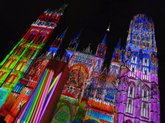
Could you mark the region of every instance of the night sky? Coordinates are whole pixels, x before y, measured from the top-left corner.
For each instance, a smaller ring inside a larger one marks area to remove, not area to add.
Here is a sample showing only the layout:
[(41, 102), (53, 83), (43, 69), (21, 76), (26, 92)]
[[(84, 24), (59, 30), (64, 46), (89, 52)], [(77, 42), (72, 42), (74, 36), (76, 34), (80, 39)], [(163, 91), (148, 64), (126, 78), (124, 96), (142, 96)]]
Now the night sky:
[[(69, 29), (64, 40), (65, 44), (78, 33), (82, 30), (80, 40), (80, 44), (78, 48), (80, 51), (87, 47), (89, 43), (91, 43), (93, 52), (94, 53), (96, 49), (98, 43), (100, 43), (105, 33), (107, 27), (110, 22), (111, 26), (111, 30), (109, 34), (107, 43), (108, 47), (107, 59), (109, 59), (114, 47), (120, 38), (122, 42), (122, 46), (124, 46), (128, 32), (130, 22), (133, 16), (139, 13), (145, 14), (153, 19), (155, 26), (156, 41), (158, 49), (159, 67), (159, 84), (161, 100), (161, 117), (162, 123), (165, 123), (165, 118), (163, 117), (165, 113), (165, 105), (163, 105), (165, 98), (165, 90), (164, 88), (165, 84), (163, 81), (163, 76), (165, 67), (165, 59), (163, 58), (165, 55), (164, 39), (163, 34), (163, 29), (165, 29), (165, 13), (164, 4), (157, 0), (28, 0), (26, 1), (22, 0), (12, 1), (6, 0), (0, 3), (0, 42), (1, 40), (0, 49), (0, 61), (9, 53), (14, 46), (23, 36), (29, 28), (32, 22), (34, 22), (37, 18), (44, 10), (48, 9), (53, 10), (60, 7), (65, 3), (70, 3), (62, 18), (57, 28), (54, 32), (54, 38), (50, 39), (50, 41), (54, 39), (56, 35), (63, 31), (67, 26)], [(67, 47), (66, 44), (63, 48)]]

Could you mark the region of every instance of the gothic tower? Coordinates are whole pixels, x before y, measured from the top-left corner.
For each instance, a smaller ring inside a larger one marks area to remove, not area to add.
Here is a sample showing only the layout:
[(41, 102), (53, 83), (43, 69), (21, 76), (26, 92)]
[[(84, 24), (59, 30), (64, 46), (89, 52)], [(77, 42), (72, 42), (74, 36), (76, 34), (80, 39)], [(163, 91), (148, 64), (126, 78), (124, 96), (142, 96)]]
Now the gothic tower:
[(66, 5), (65, 4), (62, 8), (54, 10), (54, 11), (47, 10), (43, 12), (35, 22), (31, 24), (30, 28), (27, 32), (23, 37), (16, 45), (12, 50), (0, 64), (0, 93), (1, 97), (0, 102), (0, 116), (6, 117), (7, 116), (6, 122), (13, 121), (13, 120), (19, 111), (21, 106), (27, 101), (27, 98), (31, 92), (31, 88), (28, 88), (28, 80), (24, 81), (22, 79), (30, 67), (40, 51), (41, 51), (47, 42), (48, 39), (51, 35), (53, 31), (56, 27), (58, 23), (60, 18), (63, 14), (66, 7)]
[(106, 44), (107, 32), (104, 36), (103, 40), (102, 41), (98, 46), (97, 48), (96, 55), (98, 57), (104, 58), (106, 53), (107, 48)]
[(103, 39), (101, 43), (98, 45), (96, 53), (96, 56), (101, 58), (105, 58), (106, 51), (107, 49), (106, 42), (107, 38), (107, 34), (110, 30), (110, 24), (107, 29)]
[(143, 14), (142, 14), (135, 15), (130, 24), (129, 33), (127, 39), (126, 49), (125, 56), (125, 60), (124, 62), (128, 70), (128, 71), (124, 76), (120, 78), (120, 82), (118, 88), (119, 89), (118, 94), (117, 100), (118, 112), (118, 122), (121, 123), (125, 122), (128, 123), (160, 123), (160, 102), (159, 98), (158, 81), (158, 67), (157, 50), (155, 38), (154, 25), (152, 20), (147, 17)]
[(50, 46), (48, 52), (47, 56), (48, 55), (53, 55), (53, 58), (57, 53), (57, 52), (59, 49), (62, 43), (64, 37), (68, 29), (67, 27), (62, 33), (62, 34), (57, 35), (57, 36), (53, 42)]

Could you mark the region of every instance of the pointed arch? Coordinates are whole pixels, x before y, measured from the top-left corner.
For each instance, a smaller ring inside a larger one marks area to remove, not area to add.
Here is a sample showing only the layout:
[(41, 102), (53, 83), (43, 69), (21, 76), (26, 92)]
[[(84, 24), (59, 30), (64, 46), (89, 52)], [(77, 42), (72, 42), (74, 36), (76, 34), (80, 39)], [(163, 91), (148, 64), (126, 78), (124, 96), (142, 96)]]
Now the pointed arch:
[(150, 89), (148, 85), (144, 84), (142, 87), (142, 100), (148, 101), (149, 99), (149, 93)]
[(146, 85), (143, 85), (142, 88), (142, 93), (141, 98), (142, 96), (141, 110), (141, 116), (144, 117), (148, 117), (149, 113), (149, 97), (150, 93), (149, 95), (150, 88)]
[(127, 98), (126, 107), (126, 111), (127, 113), (131, 113), (132, 115), (133, 111), (134, 100), (135, 92), (135, 86), (134, 82), (130, 82), (128, 87)]

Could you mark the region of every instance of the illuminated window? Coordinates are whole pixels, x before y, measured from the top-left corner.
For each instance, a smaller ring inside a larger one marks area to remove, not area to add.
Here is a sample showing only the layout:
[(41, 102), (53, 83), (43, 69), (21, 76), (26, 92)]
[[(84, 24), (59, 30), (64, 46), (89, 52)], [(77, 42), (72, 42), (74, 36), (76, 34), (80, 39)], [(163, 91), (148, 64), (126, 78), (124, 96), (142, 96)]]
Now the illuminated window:
[(6, 79), (5, 84), (9, 84), (9, 85), (14, 83), (18, 76), (16, 73), (16, 75), (14, 74), (10, 74), (8, 78)]
[(143, 68), (143, 73), (144, 75), (148, 75), (149, 71), (148, 68), (144, 67)]
[(27, 39), (28, 42), (32, 41), (36, 36), (35, 34), (30, 34), (30, 35)]
[(148, 103), (144, 102), (142, 102), (141, 109), (141, 116), (146, 117), (148, 117)]
[(35, 52), (35, 50), (31, 49), (30, 47), (26, 53), (25, 53), (24, 57), (27, 57), (25, 58), (31, 59), (33, 56)]
[(30, 36), (28, 37), (26, 42), (29, 42), (33, 40), (35, 36), (34, 34), (30, 34)]
[(133, 100), (130, 98), (128, 98), (127, 101), (126, 112), (131, 113), (133, 112)]
[(23, 71), (27, 63), (27, 61), (20, 61), (15, 68), (15, 70), (19, 71)]
[(12, 54), (16, 55), (18, 53), (16, 52), (20, 52), (19, 51), (21, 47), (22, 46), (18, 46), (14, 51), (14, 53)]
[(2, 79), (2, 78), (6, 73), (7, 72), (1, 71), (0, 72), (0, 79)]
[(128, 97), (129, 97), (133, 98), (134, 96), (134, 86), (135, 85), (131, 84), (128, 89)]
[(130, 87), (130, 93), (128, 94), (132, 95), (133, 91), (133, 87)]
[(131, 64), (131, 70), (132, 72), (136, 72), (136, 65)]
[(147, 59), (145, 59), (145, 63), (147, 63)]
[(147, 87), (143, 88), (142, 93), (142, 100), (144, 101), (148, 101), (148, 97), (149, 93), (148, 95), (149, 92), (147, 88), (145, 88)]
[(14, 58), (9, 58), (5, 64), (4, 66), (7, 68), (12, 68), (15, 63), (16, 59)]
[(143, 58), (143, 65), (145, 66), (149, 66), (149, 59), (145, 58)]
[(137, 62), (137, 57), (136, 56), (132, 56), (131, 62), (136, 64)]
[(32, 50), (31, 51), (28, 56), (28, 57), (30, 60), (33, 56), (35, 52), (36, 51)]
[(132, 85), (131, 83), (128, 89), (128, 95), (127, 99), (126, 112), (131, 113), (133, 113), (133, 105), (134, 91), (135, 91), (133, 83)]
[(37, 41), (36, 39), (35, 43), (39, 43), (43, 42), (43, 41), (45, 37), (45, 36), (40, 35), (38, 39), (37, 37)]
[(18, 46), (20, 47), (17, 47), (13, 54), (15, 55), (19, 55), (17, 56), (21, 55), (25, 48), (22, 46)]
[(142, 71), (143, 71), (142, 79), (147, 80), (149, 80), (149, 75), (148, 77), (149, 71), (150, 70), (146, 67), (143, 67)]
[(142, 92), (142, 97), (141, 110), (141, 116), (146, 117), (148, 117), (149, 103), (148, 104), (149, 98), (149, 91), (147, 87), (143, 87)]

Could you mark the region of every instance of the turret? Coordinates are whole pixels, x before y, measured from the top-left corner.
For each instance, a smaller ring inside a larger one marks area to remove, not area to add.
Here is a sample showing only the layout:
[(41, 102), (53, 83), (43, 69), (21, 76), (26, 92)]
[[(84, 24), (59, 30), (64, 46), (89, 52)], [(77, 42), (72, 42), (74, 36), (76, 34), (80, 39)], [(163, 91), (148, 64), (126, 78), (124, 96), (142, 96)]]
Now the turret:
[(102, 42), (103, 43), (98, 44), (97, 51), (96, 52), (96, 56), (101, 58), (105, 58), (106, 51), (107, 49), (106, 42), (108, 33), (110, 30), (110, 24), (107, 29), (103, 39)]
[(72, 51), (76, 51), (79, 44), (79, 41), (81, 40), (79, 40), (81, 33), (78, 33), (73, 40), (71, 40), (67, 49), (68, 50)]
[(121, 57), (122, 54), (121, 51), (120, 47), (121, 49), (121, 40), (120, 38), (116, 47), (115, 47), (112, 59), (112, 62), (120, 62), (121, 60), (122, 55)]
[(79, 33), (74, 37), (75, 38), (71, 40), (67, 49), (65, 53), (62, 57), (61, 61), (67, 62), (68, 60), (69, 62), (69, 60), (75, 51), (76, 51), (80, 41), (79, 39), (80, 39), (81, 32)]
[(57, 51), (60, 47), (60, 46), (62, 43), (64, 37), (68, 29), (67, 27), (62, 33), (63, 34), (58, 35), (51, 45), (48, 51), (48, 55), (51, 53), (53, 53), (53, 57), (57, 52)]

